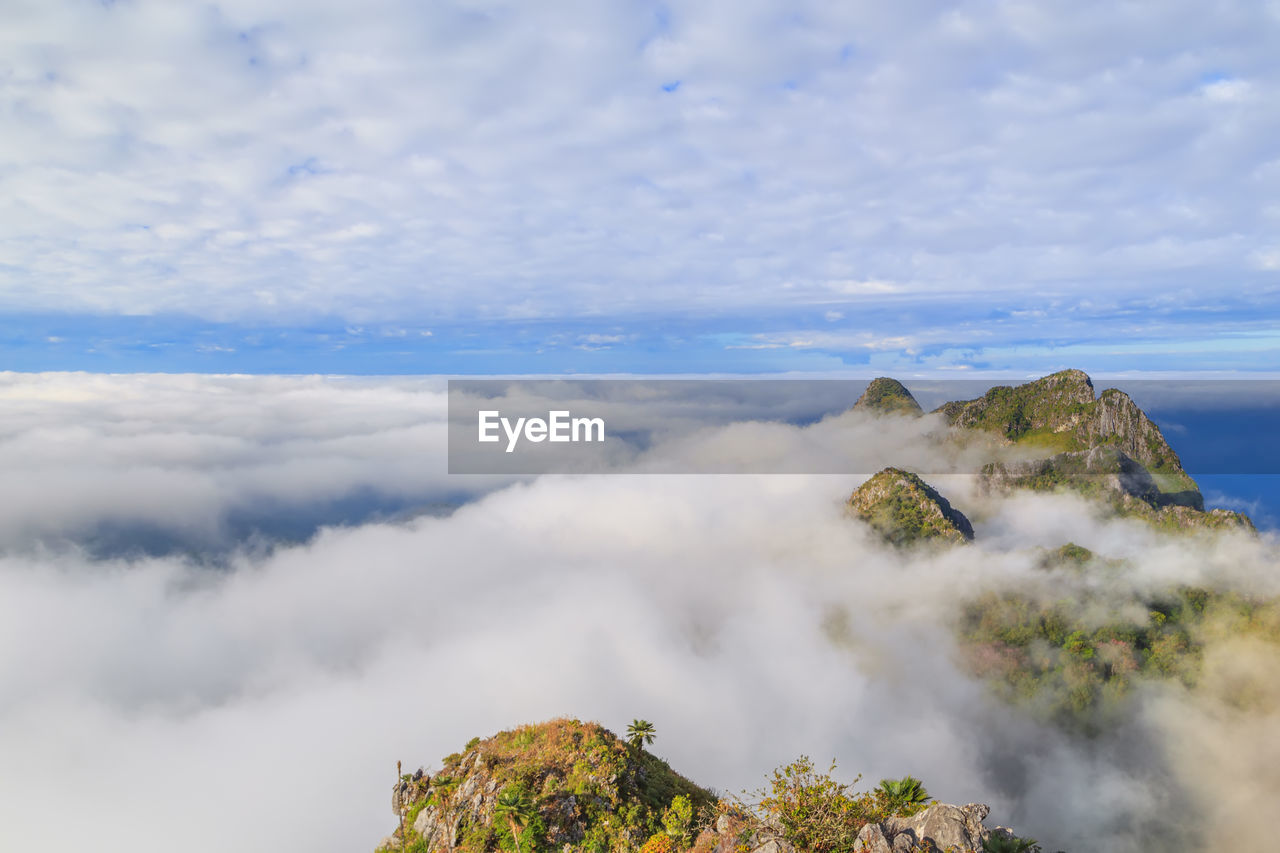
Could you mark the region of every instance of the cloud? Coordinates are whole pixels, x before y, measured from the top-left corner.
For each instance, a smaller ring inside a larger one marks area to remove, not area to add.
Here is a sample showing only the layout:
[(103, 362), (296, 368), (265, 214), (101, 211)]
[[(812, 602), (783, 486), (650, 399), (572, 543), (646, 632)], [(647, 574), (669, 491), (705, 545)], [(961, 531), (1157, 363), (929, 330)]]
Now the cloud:
[[(997, 818), (1056, 846), (1079, 850), (1199, 849), (1194, 832), (1229, 825), (1238, 844), (1270, 837), (1223, 797), (1214, 780), (1255, 767), (1255, 738), (1274, 726), (1276, 707), (1265, 692), (1226, 715), (1222, 703), (1263, 669), (1210, 670), (1210, 691), (1152, 693), (1116, 736), (1080, 742), (997, 703), (957, 668), (949, 624), (957, 601), (984, 587), (1015, 588), (1052, 599), (1084, 600), (1083, 580), (1031, 570), (1039, 548), (1073, 540), (1131, 564), (1106, 582), (1115, 601), (1178, 583), (1204, 583), (1274, 596), (1274, 542), (1242, 537), (1172, 543), (1134, 522), (1100, 520), (1089, 505), (1065, 496), (985, 500), (960, 476), (935, 483), (976, 520), (978, 543), (948, 552), (908, 556), (887, 551), (841, 510), (858, 478), (843, 476), (644, 476), (547, 477), (494, 489), (449, 514), (328, 527), (301, 542), (235, 550), (214, 567), (178, 554), (98, 558), (74, 545), (97, 520), (119, 511), (160, 524), (208, 525), (216, 507), (252, 505), (264, 490), (282, 500), (340, 493), (354, 482), (412, 495), (437, 489), (427, 427), (443, 421), (442, 398), (417, 381), (80, 376), (27, 379), (3, 406), (9, 466), (44, 453), (40, 480), (60, 474), (99, 496), (67, 509), (43, 498), (49, 528), (64, 533), (64, 545), (31, 549), (22, 526), (4, 527), (0, 560), (0, 800), (9, 805), (5, 837), (18, 847), (166, 850), (178, 836), (188, 850), (370, 849), (393, 825), (386, 794), (395, 760), (429, 765), (473, 736), (560, 713), (599, 719), (616, 729), (638, 714), (659, 723), (658, 752), (702, 783), (729, 790), (756, 786), (768, 769), (801, 754), (839, 758), (844, 772), (879, 777), (913, 772), (944, 800), (991, 802)], [(804, 428), (782, 426), (781, 447), (797, 449)], [(167, 468), (178, 470), (191, 495), (165, 485)], [(1231, 648), (1211, 649), (1209, 661), (1240, 661)], [(1273, 800), (1270, 775), (1248, 777)], [(4, 517), (23, 517), (11, 496)], [(93, 780), (89, 796), (73, 780)]]
[[(1099, 296), (1127, 305), (1173, 291), (1184, 308), (1217, 304), (1212, 282), (1229, 282), (1239, 304), (1226, 324), (1247, 327), (1275, 311), (1268, 267), (1274, 223), (1266, 210), (1277, 189), (1269, 141), (1276, 136), (1275, 14), (1263, 3), (1226, 2), (1208, 22), (1184, 1), (1132, 9), (1105, 3), (880, 9), (813, 3), (711, 3), (671, 10), (645, 2), (582, 9), (580, 3), (379, 3), (323, 13), (291, 0), (178, 7), (150, 0), (83, 6), (69, 1), (22, 3), (8, 19), (6, 100), (15, 105), (0, 153), (7, 188), (0, 203), (0, 305), (7, 311), (126, 315), (178, 312), (215, 320), (296, 324), (324, 316), (361, 324), (583, 317), (677, 317), (712, 307), (766, 316), (780, 306), (887, 306), (951, 297), (992, 309), (1061, 310)], [(891, 312), (893, 337), (916, 334), (918, 321)], [(954, 328), (951, 344), (971, 342), (965, 329)]]
[(319, 524), (437, 511), (493, 484), (491, 480), (449, 481), (442, 463), (446, 438), (442, 380), (375, 381), (313, 377), (112, 376), (75, 374), (0, 374), (0, 397), (5, 409), (0, 458), (9, 474), (0, 485), (0, 550), (72, 542), (103, 555), (128, 547), (156, 553), (176, 549), (215, 554), (250, 537), (306, 539)]

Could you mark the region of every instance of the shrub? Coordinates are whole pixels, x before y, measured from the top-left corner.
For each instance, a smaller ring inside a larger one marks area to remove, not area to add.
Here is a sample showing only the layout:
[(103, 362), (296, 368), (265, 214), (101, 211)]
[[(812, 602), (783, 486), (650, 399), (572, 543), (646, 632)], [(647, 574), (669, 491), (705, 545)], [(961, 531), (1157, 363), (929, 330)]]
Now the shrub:
[(666, 834), (654, 834), (641, 848), (640, 853), (675, 853), (676, 848), (675, 844), (670, 836)]
[(854, 838), (864, 825), (887, 816), (871, 794), (850, 794), (851, 785), (837, 782), (832, 775), (836, 766), (834, 762), (826, 773), (818, 772), (809, 757), (802, 756), (795, 761), (773, 772), (768, 789), (757, 792), (759, 799), (756, 810), (764, 813), (765, 818), (781, 827), (786, 838), (799, 849), (819, 853), (852, 853), (855, 849)]

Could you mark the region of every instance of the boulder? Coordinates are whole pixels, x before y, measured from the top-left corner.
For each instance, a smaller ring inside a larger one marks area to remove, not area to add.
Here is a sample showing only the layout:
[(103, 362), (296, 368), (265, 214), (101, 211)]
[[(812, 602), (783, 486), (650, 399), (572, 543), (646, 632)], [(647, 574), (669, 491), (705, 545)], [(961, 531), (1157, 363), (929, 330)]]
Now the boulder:
[(989, 807), (980, 803), (958, 806), (935, 802), (919, 813), (907, 818), (891, 818), (880, 824), (885, 837), (893, 839), (892, 851), (918, 849), (936, 853), (982, 853), (985, 839), (990, 835), (983, 825), (983, 821), (989, 813)]

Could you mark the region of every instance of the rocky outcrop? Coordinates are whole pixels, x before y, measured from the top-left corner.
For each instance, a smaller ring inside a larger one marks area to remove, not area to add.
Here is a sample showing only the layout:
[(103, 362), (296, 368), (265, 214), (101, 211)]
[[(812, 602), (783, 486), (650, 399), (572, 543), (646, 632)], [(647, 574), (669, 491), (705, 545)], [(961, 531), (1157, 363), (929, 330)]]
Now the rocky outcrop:
[(982, 824), (989, 813), (989, 807), (982, 804), (970, 804), (961, 807), (942, 803), (934, 803), (915, 815), (907, 818), (890, 818), (879, 823), (866, 824), (855, 839), (856, 849), (870, 853), (983, 853), (987, 840), (993, 835), (1013, 835), (1005, 828), (988, 829)]
[(923, 414), (923, 410), (908, 389), (897, 380), (885, 377), (881, 377), (872, 380), (865, 391), (854, 404), (853, 409), (878, 414), (888, 414), (918, 416)]
[(785, 838), (780, 830), (737, 813), (719, 815), (710, 832), (704, 833), (695, 849), (709, 848), (712, 853), (779, 853), (798, 853), (797, 848)]
[(868, 523), (890, 543), (901, 546), (924, 542), (961, 543), (973, 540), (974, 534), (970, 521), (945, 498), (915, 474), (896, 468), (885, 468), (856, 489), (847, 502), (848, 509), (857, 517)]
[[(984, 853), (986, 842), (994, 836), (1016, 837), (1005, 827), (986, 828), (984, 824), (990, 808), (982, 803), (958, 806), (941, 803), (933, 803), (911, 817), (894, 817), (878, 822), (866, 824), (853, 839), (855, 851), (859, 853)], [(722, 814), (714, 825), (714, 833), (695, 849), (707, 849), (714, 853), (802, 853), (778, 829), (764, 825), (748, 823), (737, 817)]]

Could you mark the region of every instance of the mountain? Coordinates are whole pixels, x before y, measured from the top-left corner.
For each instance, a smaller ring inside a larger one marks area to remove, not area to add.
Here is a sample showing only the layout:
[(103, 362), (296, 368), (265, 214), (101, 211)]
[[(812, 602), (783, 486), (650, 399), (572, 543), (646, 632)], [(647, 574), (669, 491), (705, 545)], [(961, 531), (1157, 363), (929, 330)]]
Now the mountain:
[(854, 404), (853, 409), (873, 412), (877, 414), (899, 414), (917, 416), (923, 414), (922, 408), (907, 388), (896, 379), (881, 377), (872, 380), (865, 391)]
[(928, 802), (927, 794), (912, 800), (895, 800), (881, 789), (857, 795), (803, 759), (775, 772), (772, 791), (755, 807), (734, 798), (723, 799), (672, 770), (665, 761), (618, 738), (598, 723), (561, 718), (472, 740), (462, 752), (446, 757), (440, 770), (431, 775), (422, 770), (401, 776), (392, 789), (392, 808), (401, 825), (375, 849), (381, 853), (482, 853), (517, 849), (523, 853), (682, 853), (806, 853), (811, 850), (864, 850), (881, 853), (903, 850), (947, 850), (956, 853), (982, 853), (991, 842), (1016, 838), (1006, 827), (987, 828), (982, 824), (990, 810), (984, 805), (955, 806)]
[(858, 487), (846, 503), (852, 513), (868, 523), (892, 544), (901, 546), (930, 541), (945, 543), (963, 543), (973, 539), (973, 529), (968, 519), (935, 490), (915, 474), (891, 467), (882, 470)]
[(934, 411), (955, 428), (990, 433), (1011, 444), (1054, 453), (1044, 458), (1015, 462), (992, 463), (981, 470), (981, 483), (986, 490), (1007, 492), (1017, 489), (1048, 491), (1066, 489), (1102, 500), (1117, 514), (1140, 518), (1158, 527), (1170, 530), (1234, 528), (1253, 529), (1252, 523), (1244, 513), (1216, 509), (1205, 512), (1202, 494), (1157, 426), (1128, 395), (1117, 389), (1107, 389), (1095, 398), (1093, 382), (1082, 370), (1064, 370), (1018, 386), (996, 386), (977, 399), (947, 402)]

